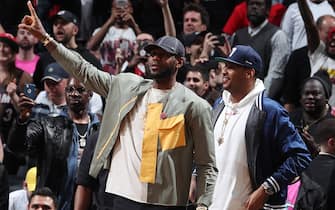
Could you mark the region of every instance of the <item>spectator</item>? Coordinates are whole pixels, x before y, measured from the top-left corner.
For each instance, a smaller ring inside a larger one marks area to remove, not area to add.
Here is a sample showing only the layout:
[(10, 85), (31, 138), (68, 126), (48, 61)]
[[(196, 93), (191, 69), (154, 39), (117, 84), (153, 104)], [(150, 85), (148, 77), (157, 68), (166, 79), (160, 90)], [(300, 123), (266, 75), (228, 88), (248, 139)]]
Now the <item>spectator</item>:
[[(237, 5), (236, 5), (232, 13), (222, 29), (222, 32), (226, 34), (231, 36), (232, 35), (239, 29), (246, 27), (249, 25), (249, 21), (247, 15), (247, 1), (244, 1)], [(272, 5), (270, 10), (269, 12), (268, 21), (274, 25), (279, 26), (286, 10), (286, 8), (283, 4), (279, 3)]]
[(8, 210), (19, 210), (26, 209), (28, 205), (28, 201), (33, 191), (35, 191), (37, 175), (36, 172), (36, 167), (32, 167), (34, 168), (31, 168), (27, 171), (25, 180), (23, 183), (23, 189), (18, 190), (14, 191), (9, 194), (9, 206)]
[[(59, 64), (54, 62), (54, 63), (49, 64), (46, 68), (44, 72), (44, 76), (41, 81), (44, 85), (45, 90), (40, 92), (37, 96), (35, 102), (37, 105), (34, 109), (34, 114), (43, 115), (53, 113), (58, 113), (58, 114), (67, 109), (65, 89), (67, 85), (69, 75), (65, 71)], [(102, 104), (101, 97), (94, 93), (90, 99), (89, 104), (89, 111), (98, 115), (102, 115)]]
[[(146, 72), (145, 65), (147, 61), (147, 57), (144, 48), (148, 43), (153, 43), (154, 39), (152, 35), (147, 33), (141, 33), (137, 35), (133, 50), (133, 56), (128, 62), (122, 54), (121, 50), (117, 51), (119, 54), (117, 52), (116, 58), (118, 57), (121, 61), (116, 60), (117, 66), (117, 72), (132, 72), (143, 77), (145, 76)], [(176, 31), (168, 3), (168, 0), (158, 0), (160, 6), (162, 10), (166, 35), (172, 36), (176, 36)], [(122, 70), (118, 70), (119, 67)]]
[(17, 68), (21, 69), (26, 72), (32, 76), (35, 71), (36, 67), (36, 65), (40, 57), (36, 54), (34, 52), (34, 45), (36, 45), (38, 41), (33, 35), (28, 32), (29, 31), (19, 29), (17, 32), (16, 39), (19, 49), (17, 56), (16, 54), (15, 64)]
[(113, 194), (113, 209), (184, 209), (187, 202), (193, 160), (198, 170), (198, 196), (197, 203), (200, 207), (209, 206), (217, 172), (215, 167), (210, 114), (210, 105), (182, 85), (176, 82), (176, 75), (178, 70), (183, 64), (183, 59), (185, 55), (184, 46), (175, 37), (165, 36), (157, 40), (154, 44), (148, 45), (145, 49), (150, 55), (148, 60), (150, 77), (154, 80), (146, 80), (133, 74), (120, 74), (116, 76), (111, 76), (107, 73), (99, 71), (76, 54), (66, 49), (46, 35), (44, 30), (31, 4), (27, 2), (32, 16), (26, 16), (20, 27), (31, 31), (41, 40), (45, 40), (44, 44), (52, 53), (72, 74), (81, 79), (86, 78), (85, 84), (107, 97), (105, 116), (121, 116), (117, 118), (104, 117), (89, 173), (95, 179), (105, 163), (109, 162), (109, 173), (106, 184), (106, 191)]
[(199, 58), (203, 49), (203, 44), (204, 38), (207, 33), (206, 31), (202, 32), (194, 32), (190, 34), (184, 36), (184, 43), (186, 51), (186, 64), (188, 64), (192, 66), (194, 66)]
[(56, 210), (58, 206), (57, 203), (57, 199), (56, 197), (50, 189), (46, 187), (42, 187), (44, 188), (40, 188), (33, 192), (29, 200), (28, 209), (28, 210), (45, 209), (52, 210)]
[(66, 210), (71, 209), (74, 193), (76, 171), (88, 136), (99, 127), (99, 121), (97, 116), (88, 112), (88, 102), (93, 93), (86, 89), (83, 84), (74, 78), (69, 78), (66, 88), (66, 101), (69, 110), (56, 114), (28, 119), (26, 114), (32, 112), (31, 108), (34, 104), (33, 100), (20, 94), (20, 115), (13, 129), (16, 132), (11, 135), (8, 147), (13, 151), (17, 153), (26, 151), (32, 160), (36, 160), (37, 172), (38, 176), (37, 183), (37, 188), (48, 187), (53, 190), (58, 199), (58, 203), (61, 209)]
[(208, 71), (207, 71), (204, 69), (200, 69), (200, 67), (196, 65), (194, 66), (189, 68), (187, 73), (186, 76), (185, 86), (187, 87), (197, 94), (198, 96), (202, 97), (206, 95), (209, 90), (209, 76)]
[[(66, 97), (65, 89), (67, 85), (68, 81), (69, 75), (58, 63), (50, 63), (46, 68), (44, 72), (44, 76), (41, 81), (44, 85), (45, 90), (40, 92), (37, 96), (35, 102), (38, 106), (36, 107), (41, 107), (41, 112), (36, 110), (36, 114), (40, 114), (49, 115), (50, 113), (55, 114), (59, 114), (67, 109), (66, 104)], [(42, 111), (44, 109), (46, 111)]]
[(192, 3), (190, 3), (185, 6), (183, 10), (183, 34), (186, 35), (195, 32), (199, 32), (206, 31), (209, 27), (210, 20), (209, 19), (209, 15), (205, 8), (198, 4)]
[[(328, 34), (327, 39), (325, 44), (321, 39), (317, 29), (314, 23), (312, 14), (305, 0), (298, 0), (299, 9), (303, 19), (305, 25), (307, 36), (308, 47), (310, 64), (311, 64), (311, 76), (315, 74), (318, 70), (326, 70), (328, 73), (333, 84), (332, 86), (332, 90), (335, 91), (335, 84), (334, 86), (335, 78), (335, 59), (334, 61), (335, 53), (335, 49), (332, 44), (335, 42), (335, 28), (330, 28)], [(334, 107), (335, 104), (335, 97), (333, 94), (329, 100), (329, 104)]]
[(255, 76), (261, 71), (262, 61), (258, 53), (249, 46), (238, 45), (232, 49), (232, 53), (226, 58), (218, 57), (217, 61), (226, 63), (223, 69), (223, 85), (224, 89), (221, 102), (214, 111), (214, 140), (216, 148), (216, 157), (219, 172), (213, 195), (213, 203), (210, 209), (287, 209), (285, 204), (287, 189), (287, 185), (306, 168), (310, 161), (309, 153), (299, 134), (295, 130), (284, 109), (277, 103), (264, 95), (264, 86), (262, 81)]
[(96, 27), (101, 25), (108, 17), (110, 12), (109, 9), (111, 4), (111, 0), (74, 0), (70, 1), (64, 0), (58, 0), (54, 1), (46, 0), (38, 0), (36, 5), (36, 9), (38, 14), (41, 18), (43, 25), (45, 25), (49, 33), (52, 32), (53, 16), (61, 10), (65, 10), (69, 11), (75, 15), (79, 18), (79, 23), (78, 25), (80, 29), (79, 33), (77, 36), (77, 43), (81, 45), (85, 43), (90, 36), (93, 31)]
[(154, 39), (152, 35), (147, 33), (142, 33), (138, 35), (137, 34), (136, 40), (133, 51), (133, 56), (129, 63), (126, 61), (127, 66), (124, 72), (131, 72), (143, 77), (146, 77), (146, 66), (148, 58), (144, 49), (145, 46), (149, 44), (154, 42)]
[[(15, 67), (15, 56), (18, 50), (18, 46), (15, 40), (15, 37), (8, 33), (0, 34), (0, 104), (2, 111), (0, 117), (0, 133), (4, 144), (7, 144), (9, 131), (17, 115), (16, 107), (18, 98), (16, 92), (23, 91), (24, 84), (32, 82), (32, 78), (26, 73), (20, 70)], [(21, 186), (22, 183), (13, 175), (17, 173), (20, 164), (24, 163), (24, 159), (19, 158), (15, 156), (12, 152), (5, 147), (5, 155), (3, 163), (5, 166), (8, 173), (10, 174), (9, 181), (11, 185), (17, 184)]]
[[(102, 69), (102, 67), (100, 63), (93, 54), (90, 53), (87, 49), (83, 47), (78, 45), (76, 41), (76, 36), (79, 30), (78, 25), (78, 20), (76, 16), (72, 13), (65, 10), (61, 10), (57, 14), (53, 16), (53, 33), (56, 40), (61, 43), (68, 48), (76, 51), (77, 52), (92, 64), (96, 66), (97, 68)], [(34, 82), (39, 90), (43, 90), (43, 83), (41, 83), (42, 78), (44, 77), (43, 73), (47, 66), (51, 63), (56, 62), (48, 52), (40, 53), (40, 59), (37, 64), (33, 77)]]
[[(288, 8), (283, 18), (281, 25), (282, 30), (286, 33), (289, 41), (290, 47), (290, 51), (293, 51), (307, 45), (307, 40), (306, 31), (304, 27), (304, 22), (302, 17), (302, 13), (299, 10), (297, 3), (292, 3)], [(313, 16), (312, 20), (314, 24), (319, 17), (323, 15), (334, 15), (334, 12), (332, 8), (326, 0), (308, 0), (307, 3), (308, 7), (311, 11)]]
[(74, 14), (78, 17), (79, 16), (80, 18), (80, 14), (81, 10), (80, 11), (81, 1), (79, 0), (74, 0), (70, 1), (62, 0), (53, 1), (45, 0), (38, 0), (35, 5), (35, 7), (37, 12), (40, 16), (42, 21), (45, 25), (49, 33), (52, 32), (52, 28), (53, 20), (52, 20), (55, 14), (62, 10), (66, 10), (69, 11)]
[[(290, 112), (294, 111), (294, 109), (300, 107), (300, 103), (299, 103), (301, 88), (304, 80), (311, 76), (311, 68), (308, 53), (308, 48), (306, 45), (305, 47), (295, 50), (291, 54), (288, 62), (285, 68), (285, 74), (284, 89), (282, 97), (283, 102), (286, 109)], [(331, 28), (335, 27), (335, 17), (330, 15), (325, 15), (317, 18), (316, 24), (318, 31), (320, 39), (325, 43), (327, 42), (328, 34)]]
[(315, 157), (319, 151), (315, 143), (311, 137), (315, 135), (315, 130), (319, 123), (324, 119), (328, 118), (332, 118), (330, 105), (328, 105), (328, 101), (332, 93), (332, 84), (330, 80), (327, 72), (323, 71), (319, 71), (312, 77), (307, 78), (303, 84), (301, 92), (301, 97), (300, 101), (302, 107), (290, 113), (290, 118), (292, 122), (298, 130), (306, 144), (311, 154)]
[(20, 70), (15, 67), (15, 56), (18, 50), (18, 46), (16, 42), (15, 37), (8, 33), (0, 34), (0, 89), (0, 103), (3, 107), (3, 110), (1, 118), (1, 131), (3, 138), (4, 143), (8, 142), (7, 141), (8, 132), (12, 123), (16, 116), (15, 101), (16, 101), (15, 96), (16, 91), (23, 91), (24, 84), (32, 82), (31, 77), (26, 73)]
[(220, 96), (220, 92), (215, 89), (212, 89), (212, 88), (209, 83), (210, 78), (209, 77), (209, 72), (210, 72), (212, 68), (212, 64), (209, 62), (204, 62), (202, 63), (198, 63), (194, 66), (189, 67), (188, 71), (186, 75), (185, 86), (192, 90), (194, 92), (199, 96), (204, 99), (211, 105), (213, 106), (216, 99)]
[(335, 124), (335, 117), (330, 119), (323, 119), (317, 127), (316, 132), (314, 137), (315, 141), (320, 145), (320, 152), (318, 156), (314, 159), (312, 161), (306, 170), (302, 173), (301, 180), (301, 187), (300, 187), (295, 207), (298, 210), (302, 209), (306, 210), (313, 209), (319, 209), (330, 210), (335, 208), (335, 132), (334, 128)]
[(278, 28), (267, 21), (267, 15), (271, 6), (271, 0), (247, 0), (248, 10), (248, 18), (250, 23), (249, 27), (238, 30), (234, 36), (233, 41), (233, 46), (237, 44), (245, 45), (249, 45), (255, 49), (260, 54), (264, 64), (261, 72), (259, 72), (258, 77), (264, 80), (264, 84), (266, 88), (266, 93), (270, 98), (278, 100), (280, 95), (284, 77), (284, 69), (290, 54), (288, 41), (285, 33)]
[(120, 52), (126, 61), (131, 57), (133, 46), (133, 42), (135, 41), (136, 37), (135, 33), (139, 34), (142, 32), (132, 16), (133, 9), (130, 0), (113, 0), (111, 9), (112, 13), (109, 19), (99, 28), (95, 29), (92, 36), (87, 44), (88, 49), (95, 51), (95, 50), (99, 50), (101, 56), (100, 60), (103, 66), (104, 71), (108, 72), (114, 75), (120, 73), (116, 71), (116, 67), (117, 63), (115, 58), (118, 48)]

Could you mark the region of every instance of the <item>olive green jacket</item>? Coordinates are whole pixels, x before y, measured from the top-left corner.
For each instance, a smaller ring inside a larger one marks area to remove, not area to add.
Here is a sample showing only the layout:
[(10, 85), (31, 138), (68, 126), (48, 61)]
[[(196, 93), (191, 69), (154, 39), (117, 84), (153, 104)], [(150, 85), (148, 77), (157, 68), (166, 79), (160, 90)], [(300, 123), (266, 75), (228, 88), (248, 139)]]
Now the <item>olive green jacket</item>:
[[(181, 84), (177, 83), (176, 87), (172, 89), (170, 93), (160, 101), (163, 105), (163, 112), (164, 120), (173, 119), (174, 116), (183, 115), (184, 121), (177, 121), (169, 123), (169, 127), (161, 128), (165, 132), (173, 132), (177, 129), (183, 128), (185, 143), (180, 144), (181, 137), (177, 133), (176, 138), (170, 138), (173, 142), (169, 144), (168, 148), (163, 149), (161, 142), (165, 139), (158, 139), (158, 145), (155, 182), (154, 184), (148, 184), (147, 201), (152, 204), (180, 206), (185, 206), (188, 200), (189, 188), (192, 171), (192, 165), (195, 164), (197, 172), (197, 192), (198, 198), (197, 202), (208, 206), (210, 205), (217, 173), (215, 162), (214, 140), (211, 119), (211, 108), (209, 104)], [(64, 67), (64, 69), (83, 82), (87, 88), (89, 88), (106, 98), (106, 104), (100, 130), (100, 133), (91, 164), (89, 172), (91, 176), (96, 177), (101, 169), (110, 165), (111, 155), (112, 150), (118, 138), (121, 122), (131, 110), (139, 99), (141, 99), (149, 88), (152, 87), (152, 80), (146, 80), (133, 74), (124, 74), (122, 73), (117, 76), (112, 76), (105, 72), (100, 71), (95, 67), (86, 61), (78, 54), (58, 44), (56, 49), (51, 52), (52, 56)], [(172, 145), (180, 145), (175, 147)]]

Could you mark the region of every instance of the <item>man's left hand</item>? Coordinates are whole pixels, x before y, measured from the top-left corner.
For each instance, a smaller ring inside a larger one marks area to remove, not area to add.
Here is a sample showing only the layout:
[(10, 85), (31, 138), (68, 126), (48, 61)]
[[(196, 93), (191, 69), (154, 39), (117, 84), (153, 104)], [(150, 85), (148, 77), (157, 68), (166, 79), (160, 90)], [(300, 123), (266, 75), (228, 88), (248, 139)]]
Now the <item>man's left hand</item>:
[(245, 203), (245, 208), (248, 210), (257, 210), (262, 209), (264, 205), (267, 200), (269, 195), (266, 194), (264, 189), (263, 186), (260, 186), (259, 188), (250, 195), (248, 199)]

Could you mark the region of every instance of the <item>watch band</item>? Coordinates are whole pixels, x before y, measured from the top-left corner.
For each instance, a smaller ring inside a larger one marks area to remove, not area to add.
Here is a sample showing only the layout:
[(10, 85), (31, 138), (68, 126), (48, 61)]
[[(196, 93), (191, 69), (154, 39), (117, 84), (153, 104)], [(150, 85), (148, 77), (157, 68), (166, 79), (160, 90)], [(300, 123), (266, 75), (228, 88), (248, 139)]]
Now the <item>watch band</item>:
[(275, 192), (271, 185), (266, 181), (264, 182), (263, 182), (262, 186), (264, 189), (265, 193), (269, 195), (273, 195)]
[(41, 41), (41, 43), (44, 45), (42, 46), (47, 46), (53, 39), (47, 32), (43, 37)]

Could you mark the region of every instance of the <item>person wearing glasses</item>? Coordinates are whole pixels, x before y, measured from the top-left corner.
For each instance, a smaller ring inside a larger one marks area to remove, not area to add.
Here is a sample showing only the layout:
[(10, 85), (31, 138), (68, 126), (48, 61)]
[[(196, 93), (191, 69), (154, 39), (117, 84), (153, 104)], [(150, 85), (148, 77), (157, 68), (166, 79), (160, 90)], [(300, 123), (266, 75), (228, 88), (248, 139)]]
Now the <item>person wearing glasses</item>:
[(210, 204), (217, 173), (215, 158), (213, 135), (211, 120), (211, 108), (209, 104), (184, 86), (176, 81), (177, 72), (184, 64), (185, 50), (183, 45), (176, 37), (164, 36), (144, 48), (148, 54), (148, 74), (151, 79), (144, 79), (134, 74), (122, 73), (115, 76), (101, 71), (91, 65), (76, 53), (67, 49), (52, 39), (45, 31), (32, 5), (28, 2), (31, 15), (25, 17), (19, 27), (29, 30), (40, 40), (55, 59), (73, 76), (83, 81), (84, 85), (106, 98), (106, 106), (97, 142), (90, 167), (89, 175), (96, 178), (100, 171), (107, 168), (109, 172), (105, 186), (105, 191), (113, 197), (110, 209), (185, 209), (188, 201), (189, 189), (193, 163), (197, 169), (197, 196), (196, 200), (198, 209), (206, 209)]
[(92, 91), (85, 88), (83, 84), (78, 80), (71, 77), (67, 79), (67, 86), (63, 89), (67, 106), (58, 113), (52, 112), (47, 115), (27, 118), (32, 111), (35, 101), (20, 93), (19, 105), (20, 115), (14, 128), (15, 132), (10, 135), (10, 142), (8, 146), (11, 150), (17, 153), (27, 153), (31, 161), (36, 163), (38, 176), (36, 188), (44, 187), (48, 187), (54, 192), (58, 199), (57, 201), (61, 209), (66, 210), (72, 209), (72, 205), (75, 186), (75, 178), (83, 150), (86, 145), (87, 137), (94, 131), (98, 130), (100, 124), (97, 116), (88, 112), (88, 107), (89, 101), (92, 96)]

